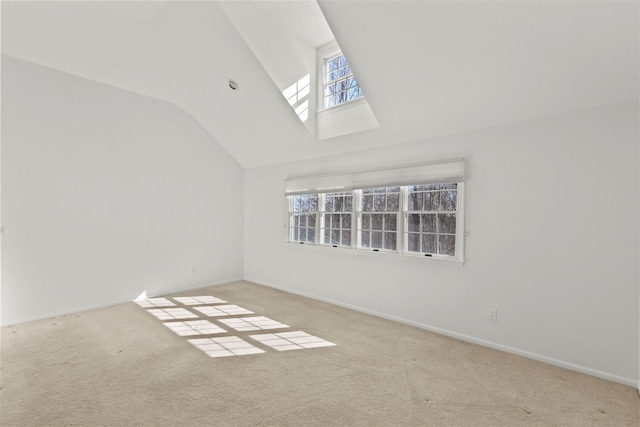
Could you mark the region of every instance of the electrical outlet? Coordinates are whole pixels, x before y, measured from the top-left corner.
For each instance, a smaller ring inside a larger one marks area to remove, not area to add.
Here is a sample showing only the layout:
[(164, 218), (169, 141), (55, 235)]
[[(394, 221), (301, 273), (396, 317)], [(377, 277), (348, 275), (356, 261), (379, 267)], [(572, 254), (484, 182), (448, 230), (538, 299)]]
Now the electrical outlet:
[(489, 309), (489, 319), (493, 321), (497, 321), (498, 319), (497, 309)]

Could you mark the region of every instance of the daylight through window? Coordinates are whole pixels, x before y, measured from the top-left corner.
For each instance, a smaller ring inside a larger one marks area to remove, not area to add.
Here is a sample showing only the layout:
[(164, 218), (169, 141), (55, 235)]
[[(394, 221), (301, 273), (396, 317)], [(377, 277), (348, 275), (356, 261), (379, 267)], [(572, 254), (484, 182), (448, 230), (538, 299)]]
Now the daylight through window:
[(340, 53), (339, 55), (330, 58), (325, 61), (324, 74), (324, 107), (329, 108), (354, 100), (360, 97), (364, 96), (362, 89), (360, 88), (344, 55)]
[(460, 194), (463, 188), (462, 182), (368, 188), (342, 192), (289, 195), (289, 241), (326, 246), (462, 260), (461, 246), (462, 232)]

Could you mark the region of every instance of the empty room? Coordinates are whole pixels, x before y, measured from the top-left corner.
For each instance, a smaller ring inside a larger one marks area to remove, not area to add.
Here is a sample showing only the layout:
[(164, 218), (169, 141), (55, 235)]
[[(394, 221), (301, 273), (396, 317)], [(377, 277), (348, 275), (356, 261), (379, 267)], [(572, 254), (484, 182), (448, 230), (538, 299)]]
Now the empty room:
[(1, 311), (0, 426), (640, 426), (640, 128), (639, 111), (640, 2), (620, 0), (408, 1), (1, 1)]

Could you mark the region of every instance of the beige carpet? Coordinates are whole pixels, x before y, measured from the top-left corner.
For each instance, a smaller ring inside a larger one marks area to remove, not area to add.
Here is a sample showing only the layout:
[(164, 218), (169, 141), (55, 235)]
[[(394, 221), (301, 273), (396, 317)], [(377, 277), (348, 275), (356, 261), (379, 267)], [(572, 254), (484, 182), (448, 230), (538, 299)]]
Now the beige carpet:
[[(252, 342), (266, 352), (260, 354), (212, 358), (186, 341), (194, 337), (178, 336), (138, 305), (131, 303), (2, 328), (1, 417), (2, 426), (33, 426), (66, 425), (74, 426), (131, 425), (158, 426), (495, 426), (640, 426), (640, 401), (636, 389), (392, 322), (245, 282), (185, 292), (179, 295), (212, 295), (291, 326), (285, 330), (302, 331), (336, 344), (330, 347), (280, 351)], [(250, 342), (249, 335), (262, 332), (229, 332)], [(223, 327), (215, 318), (203, 317)]]

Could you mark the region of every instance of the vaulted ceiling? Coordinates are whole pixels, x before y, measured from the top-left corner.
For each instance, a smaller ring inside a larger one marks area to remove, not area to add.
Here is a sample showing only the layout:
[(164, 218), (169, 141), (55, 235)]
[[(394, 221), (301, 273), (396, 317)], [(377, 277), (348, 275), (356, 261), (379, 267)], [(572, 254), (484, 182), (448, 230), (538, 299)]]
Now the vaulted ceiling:
[[(292, 2), (260, 2), (177, 1), (105, 2), (2, 2), (2, 53), (172, 103), (190, 113), (246, 168), (353, 151), (536, 118), (638, 98), (639, 2), (627, 1), (318, 1), (320, 9), (356, 74), (380, 128), (319, 141), (303, 125), (282, 95), (280, 84), (265, 69), (265, 50), (257, 51), (255, 41), (268, 31), (279, 32), (285, 41), (295, 37), (310, 45), (321, 43), (327, 36), (309, 30), (313, 26)], [(260, 8), (268, 25), (259, 25), (254, 14), (240, 12), (246, 7)], [(286, 58), (286, 52), (273, 45), (273, 58)], [(241, 85), (238, 91), (229, 90), (227, 83), (231, 77)]]

